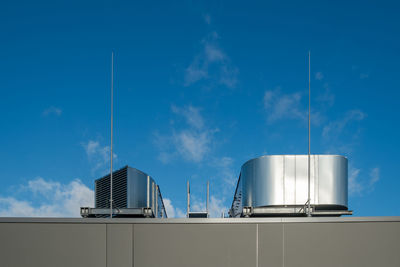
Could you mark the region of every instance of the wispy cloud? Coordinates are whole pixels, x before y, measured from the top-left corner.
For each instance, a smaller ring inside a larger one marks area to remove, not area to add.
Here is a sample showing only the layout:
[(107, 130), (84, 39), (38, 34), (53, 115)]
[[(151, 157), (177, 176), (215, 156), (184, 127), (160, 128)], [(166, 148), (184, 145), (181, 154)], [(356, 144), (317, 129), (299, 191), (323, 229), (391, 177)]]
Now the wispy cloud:
[(365, 119), (367, 115), (360, 110), (356, 109), (348, 111), (341, 117), (337, 119), (330, 122), (323, 127), (322, 132), (322, 142), (326, 148), (325, 153), (338, 153), (342, 154), (351, 155), (353, 152), (359, 141), (359, 136), (362, 131), (360, 124), (361, 121)]
[(359, 121), (363, 120), (366, 116), (366, 114), (360, 110), (356, 109), (355, 110), (351, 110), (346, 113), (343, 117), (337, 120), (331, 122), (323, 128), (322, 136), (325, 138), (329, 139), (334, 137), (338, 137), (351, 122)]
[(356, 194), (360, 194), (363, 190), (363, 186), (359, 180), (359, 177), (360, 169), (354, 168), (349, 168), (349, 180), (348, 186), (349, 194), (351, 195)]
[(318, 80), (322, 80), (324, 78), (324, 74), (323, 76), (322, 72), (317, 72), (315, 75), (315, 79)]
[(14, 196), (10, 196), (6, 197), (0, 196), (0, 216), (17, 217), (79, 217), (80, 213), (79, 211), (81, 206), (93, 206), (94, 202), (94, 191), (90, 189), (78, 179), (76, 179), (66, 184), (48, 180), (38, 177), (38, 178), (28, 181), (27, 185), (20, 185), (20, 191), (28, 193), (30, 201), (20, 199)]
[(368, 193), (372, 192), (375, 188), (376, 183), (380, 180), (380, 169), (379, 167), (375, 167), (371, 169), (368, 175), (364, 176), (364, 178), (360, 178), (360, 173), (362, 173), (362, 171), (361, 170), (356, 168), (350, 167), (349, 170), (349, 185), (348, 183), (349, 194), (353, 196), (357, 195), (360, 196), (364, 194), (364, 193)]
[(210, 217), (212, 217), (216, 218), (221, 217), (222, 214), (226, 214), (228, 211), (228, 205), (227, 207), (224, 203), (224, 200), (215, 196), (211, 196), (210, 199), (210, 205), (209, 209)]
[[(238, 80), (237, 77), (240, 70), (232, 64), (230, 59), (218, 44), (219, 35), (215, 32), (211, 32), (201, 43), (202, 50), (196, 55), (190, 64), (185, 70), (184, 85), (189, 86), (203, 80), (208, 81), (212, 84), (220, 84), (230, 88), (235, 88)], [(206, 22), (210, 22), (210, 17), (205, 17)]]
[(167, 163), (178, 156), (187, 161), (197, 162), (201, 162), (206, 156), (210, 152), (214, 134), (218, 130), (207, 127), (201, 114), (200, 113), (200, 109), (190, 105), (185, 107), (180, 107), (172, 106), (171, 108), (173, 113), (184, 119), (185, 122), (182, 128), (175, 125), (174, 126), (170, 135), (161, 135), (157, 133), (155, 135), (155, 143), (160, 150), (159, 158), (162, 162)]
[(186, 130), (181, 132), (173, 134), (173, 139), (176, 147), (178, 151), (183, 157), (191, 160), (195, 162), (201, 162), (210, 149), (211, 137), (208, 131), (197, 132), (190, 130)]
[(211, 165), (216, 169), (215, 174), (216, 172), (216, 178), (220, 181), (222, 186), (218, 190), (221, 194), (221, 196), (226, 197), (231, 197), (232, 193), (235, 188), (238, 177), (234, 170), (234, 159), (230, 157), (225, 156), (218, 158), (214, 158)]
[(208, 71), (207, 67), (202, 64), (197, 57), (191, 64), (191, 65), (186, 68), (185, 73), (185, 86), (188, 86), (208, 77)]
[[(92, 172), (101, 171), (106, 168), (106, 166), (110, 161), (110, 147), (108, 146), (101, 146), (99, 142), (93, 140), (89, 140), (89, 141), (81, 144), (83, 148), (84, 148), (89, 161), (92, 166)], [(117, 159), (117, 154), (113, 153), (113, 159)]]
[(269, 122), (273, 122), (282, 119), (297, 119), (306, 120), (307, 116), (306, 110), (301, 110), (301, 94), (298, 92), (290, 94), (282, 94), (280, 88), (274, 90), (266, 91), (264, 95), (264, 107), (267, 112), (267, 117)]
[[(302, 102), (303, 93), (297, 92), (286, 94), (282, 93), (280, 87), (278, 87), (273, 90), (269, 90), (265, 91), (263, 100), (264, 108), (265, 109), (268, 123), (272, 123), (277, 121), (286, 119), (307, 121), (308, 117), (308, 110)], [(321, 113), (312, 111), (311, 114), (311, 122), (314, 124), (319, 125), (323, 119)]]
[(370, 174), (369, 186), (372, 187), (380, 180), (380, 169), (378, 167), (374, 167), (376, 168), (371, 169)]
[(48, 107), (50, 108), (45, 109), (42, 113), (43, 116), (47, 116), (51, 115), (60, 116), (62, 113), (62, 109), (58, 107), (52, 106)]
[(328, 108), (332, 107), (335, 101), (335, 96), (331, 91), (331, 89), (329, 83), (325, 82), (323, 85), (323, 92), (318, 95), (317, 94), (316, 101), (322, 105), (322, 108)]
[(227, 213), (230, 207), (236, 185), (237, 184), (238, 176), (237, 170), (235, 170), (235, 160), (230, 157), (226, 156), (214, 159), (214, 163), (216, 168), (215, 172), (217, 176), (216, 179), (220, 181), (214, 192), (218, 192), (219, 193), (214, 195), (210, 202), (210, 211), (213, 217), (220, 217), (222, 212)]
[(192, 106), (191, 105), (184, 107), (178, 107), (174, 105), (172, 105), (171, 109), (173, 113), (178, 115), (184, 117), (188, 125), (193, 127), (197, 129), (202, 129), (204, 126), (204, 120), (201, 114), (200, 113), (200, 109)]

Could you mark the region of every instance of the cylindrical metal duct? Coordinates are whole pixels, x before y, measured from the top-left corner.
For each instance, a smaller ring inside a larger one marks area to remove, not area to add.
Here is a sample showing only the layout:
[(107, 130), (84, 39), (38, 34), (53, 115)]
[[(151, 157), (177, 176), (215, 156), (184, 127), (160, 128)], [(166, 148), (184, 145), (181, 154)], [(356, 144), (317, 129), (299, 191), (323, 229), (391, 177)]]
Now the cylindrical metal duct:
[[(242, 190), (242, 200), (243, 206), (252, 207), (267, 207), (304, 206), (308, 197), (308, 160), (307, 155), (273, 155), (271, 156), (264, 156), (247, 161), (241, 168)], [(311, 161), (310, 176), (311, 182), (310, 187), (311, 205), (317, 208), (340, 210), (347, 209), (348, 205), (348, 163), (347, 158), (337, 155), (311, 155)]]

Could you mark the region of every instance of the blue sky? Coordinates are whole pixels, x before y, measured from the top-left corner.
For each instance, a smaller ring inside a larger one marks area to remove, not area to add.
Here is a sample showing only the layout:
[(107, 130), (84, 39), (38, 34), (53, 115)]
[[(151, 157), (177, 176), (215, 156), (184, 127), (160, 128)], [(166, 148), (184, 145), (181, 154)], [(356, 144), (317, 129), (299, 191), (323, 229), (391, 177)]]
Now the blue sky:
[(79, 216), (79, 205), (93, 205), (94, 179), (106, 174), (109, 164), (109, 96), (111, 50), (115, 51), (115, 168), (129, 165), (151, 174), (160, 186), (171, 216), (182, 216), (186, 206), (186, 182), (189, 178), (195, 208), (201, 208), (205, 200), (206, 181), (210, 179), (212, 215), (217, 216), (230, 206), (241, 165), (250, 158), (268, 154), (307, 154), (307, 53), (311, 49), (312, 87), (312, 153), (330, 153), (346, 155), (349, 160), (349, 206), (356, 216), (400, 215), (398, 188), (400, 184), (398, 172), (400, 72), (399, 4), (394, 1), (285, 2), (251, 1), (98, 1), (2, 1), (0, 11), (0, 125), (0, 216)]

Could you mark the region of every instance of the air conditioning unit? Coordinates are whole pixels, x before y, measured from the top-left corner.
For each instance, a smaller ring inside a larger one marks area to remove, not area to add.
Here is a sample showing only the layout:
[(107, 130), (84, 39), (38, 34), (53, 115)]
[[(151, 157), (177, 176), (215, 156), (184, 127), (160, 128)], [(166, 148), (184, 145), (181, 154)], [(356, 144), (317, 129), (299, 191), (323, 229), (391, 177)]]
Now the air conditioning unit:
[[(161, 193), (159, 186), (155, 183), (154, 179), (147, 174), (137, 169), (127, 166), (113, 172), (113, 181), (112, 185), (113, 193), (113, 216), (120, 217), (127, 216), (129, 217), (140, 216), (160, 218), (166, 218), (167, 216)], [(93, 208), (81, 207), (81, 215), (84, 217), (105, 217), (110, 216), (110, 184), (110, 174), (96, 180), (95, 181), (95, 207)]]

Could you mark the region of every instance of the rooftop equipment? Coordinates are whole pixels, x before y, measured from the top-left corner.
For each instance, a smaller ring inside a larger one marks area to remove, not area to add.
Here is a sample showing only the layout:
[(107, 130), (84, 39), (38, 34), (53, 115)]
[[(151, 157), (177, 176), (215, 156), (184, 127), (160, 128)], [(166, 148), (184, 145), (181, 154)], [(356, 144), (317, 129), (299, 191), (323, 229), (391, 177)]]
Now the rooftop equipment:
[[(310, 173), (308, 173), (308, 155), (272, 155), (251, 159), (242, 165), (234, 197), (230, 211), (229, 210), (230, 217), (271, 216), (305, 216), (309, 214), (312, 216), (332, 216), (351, 215), (353, 212), (348, 210), (348, 160), (344, 156), (334, 155), (310, 155)], [(308, 189), (308, 177), (310, 177), (310, 192)]]
[(207, 188), (206, 205), (206, 211), (191, 211), (190, 208), (190, 185), (188, 180), (187, 185), (187, 218), (208, 218), (209, 216), (209, 181), (207, 181)]
[[(112, 212), (114, 217), (137, 217), (139, 216), (159, 218), (167, 218), (166, 212), (159, 186), (155, 183), (154, 179), (145, 173), (137, 169), (127, 166), (113, 172), (113, 181), (112, 185), (113, 197), (113, 203)], [(81, 217), (110, 217), (110, 203), (109, 199), (110, 193), (110, 174), (96, 180), (95, 181), (95, 208), (85, 207), (81, 207)]]

